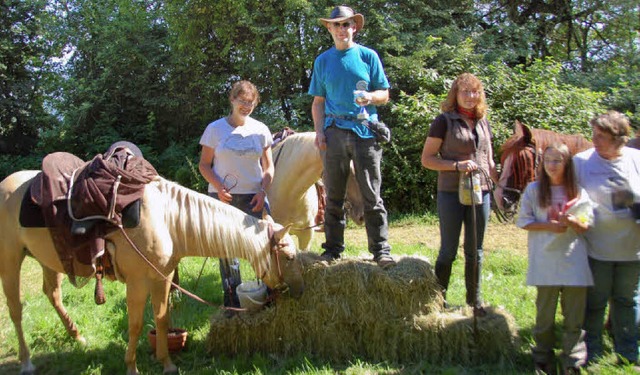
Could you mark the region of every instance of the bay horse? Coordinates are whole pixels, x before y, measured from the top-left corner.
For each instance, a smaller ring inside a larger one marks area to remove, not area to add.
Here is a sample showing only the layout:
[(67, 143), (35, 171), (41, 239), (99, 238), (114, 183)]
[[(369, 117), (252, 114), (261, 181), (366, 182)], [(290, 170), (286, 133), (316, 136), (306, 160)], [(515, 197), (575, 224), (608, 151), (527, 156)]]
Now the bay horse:
[[(316, 215), (318, 211), (318, 195), (315, 185), (322, 177), (323, 169), (323, 164), (320, 152), (314, 143), (315, 139), (315, 132), (292, 133), (274, 146), (273, 150), (275, 169), (273, 181), (267, 192), (271, 209), (271, 214), (275, 222), (291, 225), (290, 233), (298, 237), (298, 247), (302, 250), (308, 250), (313, 236)], [(347, 184), (345, 207), (347, 214), (356, 224), (361, 225), (364, 221), (364, 202), (360, 191), (355, 179), (355, 174), (352, 168)]]
[(517, 210), (520, 196), (529, 182), (535, 181), (543, 151), (547, 146), (558, 143), (562, 143), (567, 145), (572, 155), (592, 147), (592, 143), (581, 135), (564, 134), (542, 129), (531, 129), (516, 119), (513, 135), (502, 145), (500, 161), (502, 169), (498, 183), (494, 192), (494, 197), (498, 208), (509, 216), (513, 216)]
[[(158, 176), (145, 186), (140, 209), (141, 222), (137, 227), (119, 230), (107, 235), (106, 251), (110, 254), (117, 278), (126, 284), (129, 340), (124, 358), (128, 374), (138, 374), (136, 363), (136, 348), (143, 326), (143, 312), (147, 298), (150, 294), (157, 333), (156, 358), (162, 363), (164, 373), (178, 373), (169, 355), (167, 344), (167, 333), (169, 321), (168, 298), (172, 275), (180, 259), (189, 256), (227, 258), (236, 257), (246, 259), (269, 288), (279, 288), (286, 284), (292, 297), (299, 298), (303, 292), (302, 265), (287, 227), (283, 227), (270, 221), (257, 219), (206, 195), (195, 192)], [(23, 333), (20, 294), (20, 268), (25, 256), (30, 255), (41, 264), (44, 277), (43, 290), (56, 310), (69, 334), (79, 342), (85, 342), (62, 305), (61, 286), (64, 269), (56, 251), (48, 228), (27, 228), (20, 225), (19, 219), (21, 200), (38, 171), (21, 171), (10, 175), (0, 183), (0, 276), (9, 311), (18, 337), (21, 373), (30, 374), (35, 371)]]

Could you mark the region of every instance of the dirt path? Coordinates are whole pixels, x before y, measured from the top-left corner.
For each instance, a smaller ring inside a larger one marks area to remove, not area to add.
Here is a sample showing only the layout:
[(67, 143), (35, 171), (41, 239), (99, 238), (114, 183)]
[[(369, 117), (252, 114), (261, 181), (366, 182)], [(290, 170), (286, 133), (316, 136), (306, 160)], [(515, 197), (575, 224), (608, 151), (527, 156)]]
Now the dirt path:
[[(500, 249), (505, 250), (511, 250), (525, 256), (527, 252), (527, 244), (526, 231), (518, 228), (513, 224), (503, 224), (491, 222), (487, 228), (484, 248), (488, 251)], [(415, 224), (408, 224), (404, 225), (394, 225), (390, 227), (390, 239), (391, 244), (405, 245), (418, 244), (422, 244), (429, 248), (438, 249), (440, 244), (440, 237), (438, 225)], [(344, 236), (358, 246), (362, 245), (366, 248), (366, 233), (364, 228), (359, 227), (357, 228), (348, 228)]]

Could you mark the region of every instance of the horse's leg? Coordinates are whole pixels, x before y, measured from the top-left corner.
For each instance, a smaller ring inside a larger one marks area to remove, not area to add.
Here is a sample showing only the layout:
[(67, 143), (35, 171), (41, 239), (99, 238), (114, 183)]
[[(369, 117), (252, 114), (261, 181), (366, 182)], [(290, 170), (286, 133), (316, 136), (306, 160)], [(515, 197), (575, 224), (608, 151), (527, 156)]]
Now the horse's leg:
[(20, 269), (25, 255), (20, 250), (12, 254), (9, 250), (12, 246), (6, 245), (0, 249), (1, 256), (0, 267), (0, 278), (2, 281), (3, 290), (5, 295), (10, 317), (14, 325), (19, 344), (19, 360), (21, 364), (21, 374), (34, 374), (35, 368), (30, 359), (30, 352), (24, 337), (24, 332), (22, 326), (22, 305), (20, 299)]
[(126, 294), (128, 318), (129, 339), (125, 356), (125, 363), (127, 367), (127, 375), (138, 375), (136, 363), (136, 352), (139, 338), (141, 333), (143, 320), (143, 314), (146, 301), (149, 291), (147, 285), (146, 280), (136, 279), (129, 277), (126, 281)]
[(64, 275), (61, 273), (56, 272), (42, 265), (43, 273), (43, 291), (58, 314), (68, 334), (74, 339), (82, 345), (86, 344), (85, 338), (80, 335), (76, 326), (69, 316), (62, 302), (62, 292), (61, 285)]
[(156, 358), (164, 365), (163, 374), (177, 373), (177, 368), (171, 360), (168, 350), (168, 345), (167, 338), (170, 318), (169, 317), (168, 298), (171, 285), (170, 281), (173, 275), (169, 274), (166, 280), (155, 282), (151, 288), (151, 300), (154, 312), (156, 328)]

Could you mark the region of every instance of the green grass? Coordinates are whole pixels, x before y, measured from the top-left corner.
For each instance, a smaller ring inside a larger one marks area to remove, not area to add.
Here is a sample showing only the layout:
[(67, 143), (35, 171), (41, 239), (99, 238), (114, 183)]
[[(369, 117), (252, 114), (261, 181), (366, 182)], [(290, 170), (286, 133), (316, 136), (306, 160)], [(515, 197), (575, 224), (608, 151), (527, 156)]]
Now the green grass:
[[(519, 329), (520, 345), (512, 363), (488, 363), (470, 368), (463, 368), (452, 364), (448, 366), (433, 366), (428, 363), (368, 363), (354, 357), (350, 363), (334, 363), (314, 358), (312, 354), (285, 358), (259, 354), (233, 357), (213, 356), (205, 351), (205, 342), (209, 329), (208, 318), (218, 310), (197, 302), (185, 296), (173, 300), (172, 325), (188, 329), (189, 335), (187, 350), (172, 356), (181, 374), (468, 374), (533, 374), (530, 356), (531, 331), (535, 317), (535, 289), (525, 285), (527, 262), (525, 249), (506, 248), (499, 238), (491, 238), (491, 247), (486, 249), (482, 281), (484, 300), (491, 305), (504, 307), (515, 319)], [(40, 374), (125, 374), (124, 355), (127, 342), (127, 321), (124, 284), (112, 282), (105, 283), (107, 303), (97, 307), (93, 302), (93, 280), (86, 288), (76, 289), (65, 280), (63, 288), (65, 305), (88, 342), (83, 348), (67, 336), (55, 312), (41, 292), (41, 272), (35, 260), (27, 259), (22, 269), (23, 291), (23, 324), (27, 341), (32, 351), (32, 359)], [(390, 239), (393, 246), (393, 254), (425, 255), (433, 263), (437, 255), (434, 239), (427, 240), (434, 232), (433, 216), (393, 218)], [(209, 258), (199, 279), (204, 258), (189, 258), (180, 263), (181, 283), (183, 287), (216, 304), (222, 304), (220, 280), (216, 261)], [(20, 373), (17, 358), (17, 341), (2, 294), (0, 301), (0, 346), (0, 374)], [(138, 368), (142, 374), (162, 373), (162, 367), (153, 357), (145, 335), (140, 340), (137, 355)], [(452, 305), (464, 304), (463, 259), (459, 257), (454, 266), (448, 298)], [(366, 243), (363, 239), (364, 228), (348, 226), (346, 256), (366, 254)], [(615, 358), (611, 355), (589, 369), (588, 373), (609, 374), (631, 373), (631, 367), (614, 367)], [(498, 228), (496, 237), (523, 234), (513, 226)], [(144, 334), (153, 327), (153, 320), (149, 305), (146, 307)], [(322, 235), (317, 235), (311, 251), (319, 252)], [(253, 274), (247, 264), (243, 262), (243, 274), (246, 279)]]

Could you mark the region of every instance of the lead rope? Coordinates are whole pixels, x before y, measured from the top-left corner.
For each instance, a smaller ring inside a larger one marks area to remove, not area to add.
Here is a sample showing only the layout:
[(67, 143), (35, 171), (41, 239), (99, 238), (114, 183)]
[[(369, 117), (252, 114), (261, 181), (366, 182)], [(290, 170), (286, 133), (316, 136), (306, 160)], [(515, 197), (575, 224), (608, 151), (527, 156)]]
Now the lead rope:
[[(473, 320), (473, 327), (474, 339), (478, 344), (479, 334), (476, 310), (477, 305), (479, 301), (477, 300), (478, 290), (478, 266), (477, 243), (477, 229), (476, 206), (473, 183), (469, 183), (469, 190), (471, 198), (472, 214), (472, 221), (473, 241), (472, 245), (473, 251), (473, 265), (472, 284), (474, 289)], [(468, 177), (472, 179), (473, 170)], [(482, 202), (476, 202), (479, 204)]]
[[(122, 225), (118, 225), (118, 228), (130, 245), (143, 260), (166, 281), (169, 281), (171, 285), (189, 297), (197, 301), (212, 307), (221, 307), (203, 299), (197, 295), (185, 289), (171, 280), (165, 275), (152, 263), (148, 259), (137, 247), (127, 234)], [(269, 223), (270, 251), (276, 251), (276, 262), (278, 269), (279, 283), (283, 280), (280, 264), (278, 247), (282, 245), (275, 243), (272, 226)], [(238, 311), (245, 311), (247, 309), (226, 307), (222, 306), (223, 309)], [(263, 278), (267, 271), (264, 271)], [(271, 299), (274, 300), (275, 296)]]
[(175, 283), (171, 280), (165, 275), (152, 263), (148, 259), (138, 248), (133, 242), (127, 234), (122, 225), (118, 225), (118, 228), (123, 235), (127, 241), (140, 257), (157, 273), (166, 281), (169, 281), (171, 285), (186, 295), (197, 301), (213, 307), (217, 307), (219, 306), (205, 300), (191, 292), (183, 288), (179, 285)]

